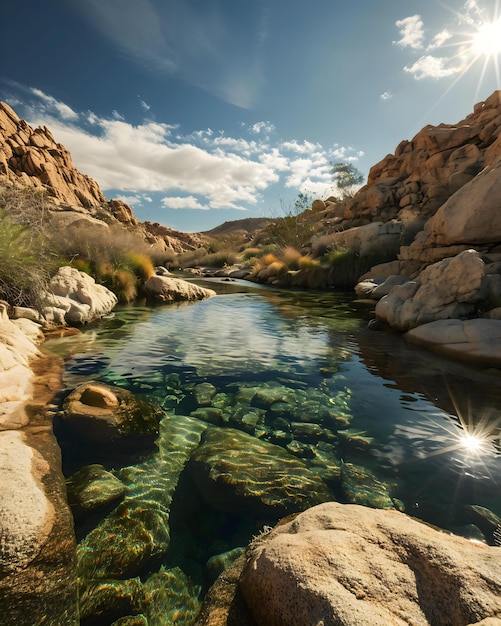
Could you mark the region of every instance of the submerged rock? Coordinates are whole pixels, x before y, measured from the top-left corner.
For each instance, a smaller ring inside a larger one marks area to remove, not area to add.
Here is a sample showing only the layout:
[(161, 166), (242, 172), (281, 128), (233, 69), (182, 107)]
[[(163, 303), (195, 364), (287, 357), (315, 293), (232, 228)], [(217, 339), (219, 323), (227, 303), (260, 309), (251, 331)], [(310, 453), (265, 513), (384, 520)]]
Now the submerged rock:
[[(378, 511), (360, 506), (326, 503), (310, 509), (278, 525), (268, 534), (257, 539), (250, 547), (238, 584), (251, 614), (259, 626), (309, 626), (313, 624), (341, 624), (348, 626), (367, 624), (374, 626), (402, 623), (442, 626), (453, 624), (472, 624), (491, 617), (497, 623), (501, 614), (501, 570), (499, 566), (499, 549), (471, 542), (438, 530), (396, 511)], [(242, 623), (228, 619), (225, 624), (232, 626)], [(198, 626), (208, 626), (209, 622), (199, 621)]]
[(71, 476), (66, 481), (68, 500), (74, 516), (77, 519), (90, 513), (104, 509), (116, 505), (125, 497), (126, 489), (123, 483), (101, 465), (94, 464), (86, 466)]
[(475, 525), (482, 533), (488, 544), (493, 545), (501, 546), (501, 519), (497, 515), (487, 508), (477, 505), (467, 505), (466, 508), (468, 516)]
[(83, 588), (91, 603), (92, 590), (101, 579), (112, 580), (134, 577), (158, 563), (167, 552), (170, 542), (170, 504), (181, 473), (193, 450), (198, 444), (206, 425), (198, 420), (179, 415), (172, 417), (166, 416), (161, 422), (158, 442), (158, 451), (155, 456), (135, 466), (123, 468), (118, 474), (127, 491), (124, 501), (104, 520), (84, 538), (78, 547), (78, 569)]
[(103, 445), (114, 445), (134, 443), (134, 447), (140, 444), (152, 445), (158, 433), (158, 423), (161, 416), (154, 407), (145, 402), (139, 400), (128, 390), (99, 383), (90, 382), (80, 386), (71, 392), (63, 403), (62, 419), (72, 433), (88, 443)]
[(384, 483), (380, 480), (368, 469), (351, 463), (344, 463), (341, 468), (341, 478), (343, 491), (345, 495), (350, 503), (362, 505), (380, 509), (394, 509), (395, 505), (390, 495), (390, 486)]
[(206, 568), (212, 581), (213, 581), (235, 561), (245, 553), (245, 547), (237, 547), (226, 552), (212, 556), (206, 563)]
[(204, 499), (214, 508), (231, 513), (240, 513), (244, 510), (249, 512), (280, 516), (301, 510), (318, 503), (334, 499), (333, 494), (321, 479), (308, 469), (306, 465), (279, 446), (262, 441), (238, 430), (225, 428), (212, 428), (207, 431), (202, 444), (193, 454), (188, 467)]

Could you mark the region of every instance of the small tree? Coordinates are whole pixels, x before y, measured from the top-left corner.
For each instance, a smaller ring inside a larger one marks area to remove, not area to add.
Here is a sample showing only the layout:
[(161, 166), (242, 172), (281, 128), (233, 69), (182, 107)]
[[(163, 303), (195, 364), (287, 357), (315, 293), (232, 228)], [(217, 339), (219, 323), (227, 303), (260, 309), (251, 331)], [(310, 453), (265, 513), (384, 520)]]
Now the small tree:
[(338, 162), (332, 165), (332, 169), (334, 181), (337, 187), (340, 191), (342, 195), (342, 199), (348, 199), (353, 197), (356, 191), (358, 186), (362, 184), (364, 180), (363, 174), (351, 163)]

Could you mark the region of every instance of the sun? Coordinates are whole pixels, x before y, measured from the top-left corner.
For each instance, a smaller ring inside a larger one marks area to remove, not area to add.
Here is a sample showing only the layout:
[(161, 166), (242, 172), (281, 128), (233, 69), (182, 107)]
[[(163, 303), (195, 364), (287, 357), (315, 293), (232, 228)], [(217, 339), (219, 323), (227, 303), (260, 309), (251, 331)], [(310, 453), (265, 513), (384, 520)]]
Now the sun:
[(486, 22), (482, 24), (472, 38), (471, 45), (471, 49), (474, 54), (478, 56), (490, 57), (494, 57), (501, 54), (501, 17), (492, 22)]

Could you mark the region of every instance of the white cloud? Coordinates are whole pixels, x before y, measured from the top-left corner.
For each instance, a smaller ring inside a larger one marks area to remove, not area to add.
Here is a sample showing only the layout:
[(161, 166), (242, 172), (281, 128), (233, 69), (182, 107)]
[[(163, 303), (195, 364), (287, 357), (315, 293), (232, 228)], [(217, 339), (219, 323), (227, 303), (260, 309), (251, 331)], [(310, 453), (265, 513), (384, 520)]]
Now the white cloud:
[(53, 113), (57, 113), (63, 120), (75, 120), (79, 117), (77, 113), (67, 105), (46, 94), (42, 91), (33, 87), (31, 91), (43, 104), (44, 112)]
[(124, 118), (118, 111), (114, 110), (112, 112), (112, 117), (117, 120), (124, 120)]
[[(419, 58), (414, 58), (403, 67), (404, 71), (410, 74), (417, 80), (429, 78), (440, 79), (465, 74), (479, 58), (484, 61), (484, 67), (481, 71), (482, 78), (485, 72), (486, 55), (475, 51), (474, 43), (482, 26), (491, 22), (493, 16), (488, 16), (484, 7), (476, 0), (467, 0), (459, 11), (452, 12), (453, 18), (433, 33), (426, 28), (420, 15), (414, 15), (396, 22), (401, 38), (396, 42), (403, 48), (408, 47), (413, 54), (419, 51)], [(493, 62), (497, 69), (497, 57)], [(498, 6), (494, 13), (498, 15)]]
[(266, 121), (262, 121), (254, 124), (249, 128), (250, 132), (258, 134), (268, 135), (276, 130), (274, 125), (270, 122)]
[(131, 206), (132, 207), (139, 205), (141, 205), (144, 199), (146, 199), (139, 195), (119, 195), (115, 198)]
[(379, 96), (380, 100), (385, 101), (386, 101), (392, 98), (393, 96), (391, 92), (387, 91), (385, 91)]
[(445, 29), (438, 33), (434, 36), (431, 42), (427, 47), (426, 50), (429, 51), (442, 47), (444, 43), (452, 38), (453, 34), (449, 30)]
[(287, 141), (271, 140), (267, 133), (275, 132), (274, 126), (268, 122), (259, 122), (248, 128), (242, 127), (242, 135), (232, 137), (211, 129), (197, 130), (185, 136), (177, 125), (148, 120), (136, 125), (131, 124), (115, 111), (107, 119), (89, 111), (79, 115), (75, 113), (68, 119), (68, 108), (43, 93), (31, 90), (37, 101), (25, 107), (27, 121), (33, 125), (47, 125), (59, 142), (69, 150), (78, 169), (96, 180), (105, 193), (111, 191), (132, 206), (151, 202), (153, 193), (165, 194), (163, 205), (172, 208), (229, 208), (245, 210), (261, 201), (263, 193), (277, 183), (290, 188), (304, 189), (306, 184), (310, 190), (325, 189), (331, 185), (331, 160), (356, 161), (361, 154), (350, 147), (335, 145), (330, 149), (325, 149), (318, 143), (293, 139)]
[(394, 42), (403, 47), (410, 47), (415, 49), (419, 49), (423, 47), (424, 35), (424, 24), (420, 15), (417, 14), (403, 19), (396, 22), (396, 26), (398, 27), (401, 37), (398, 41)]
[(405, 66), (404, 71), (413, 75), (416, 80), (421, 80), (425, 78), (442, 78), (460, 73), (463, 68), (459, 65), (448, 65), (451, 63), (451, 59), (428, 55), (420, 57), (412, 66)]
[(138, 98), (140, 106), (143, 110), (147, 112), (148, 111), (151, 109), (151, 106), (142, 99), (140, 95), (137, 95)]
[(210, 207), (206, 205), (202, 205), (194, 196), (187, 196), (183, 197), (166, 197), (162, 198), (162, 204), (165, 208), (176, 209), (191, 209), (208, 210)]
[(322, 147), (318, 144), (314, 144), (310, 142), (305, 140), (301, 143), (296, 140), (291, 141), (285, 141), (281, 143), (281, 147), (285, 150), (291, 151), (300, 154), (310, 154)]

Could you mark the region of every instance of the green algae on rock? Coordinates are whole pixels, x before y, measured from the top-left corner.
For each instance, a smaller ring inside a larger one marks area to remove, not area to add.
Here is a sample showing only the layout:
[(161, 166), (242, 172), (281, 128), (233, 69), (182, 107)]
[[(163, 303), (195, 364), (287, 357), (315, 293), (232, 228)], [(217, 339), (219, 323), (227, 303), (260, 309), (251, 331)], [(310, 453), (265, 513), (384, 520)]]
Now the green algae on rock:
[(395, 509), (395, 505), (390, 495), (391, 486), (381, 481), (368, 469), (364, 467), (350, 463), (343, 463), (341, 470), (342, 488), (349, 502), (353, 504), (357, 504), (379, 509)]
[(89, 382), (78, 387), (71, 392), (64, 401), (61, 415), (64, 422), (73, 434), (88, 443), (100, 445), (112, 445), (126, 444), (133, 441), (135, 446), (141, 443), (152, 444), (158, 433), (158, 423), (161, 416), (159, 411), (152, 405), (135, 397), (130, 391), (121, 388), (94, 382)]
[(94, 464), (82, 468), (67, 479), (66, 484), (68, 499), (72, 511), (75, 518), (78, 519), (88, 514), (105, 509), (114, 505), (116, 506), (125, 495), (126, 489), (123, 483), (110, 472), (108, 472), (102, 465)]
[(146, 569), (158, 563), (167, 553), (170, 542), (169, 518), (171, 501), (181, 473), (193, 450), (199, 443), (201, 435), (207, 426), (202, 421), (178, 415), (174, 417), (167, 416), (161, 421), (157, 454), (137, 465), (124, 468), (116, 473), (126, 488), (126, 496), (120, 505), (82, 540), (78, 547), (78, 570), (81, 582), (82, 595), (86, 603), (92, 604), (93, 589), (101, 590), (100, 584), (103, 580), (114, 581), (137, 576)]
[(229, 512), (240, 512), (245, 511), (279, 516), (303, 510), (315, 504), (336, 499), (325, 483), (299, 460), (279, 446), (262, 441), (238, 430), (226, 428), (209, 428), (201, 445), (193, 454), (188, 467), (204, 499), (214, 508)]

